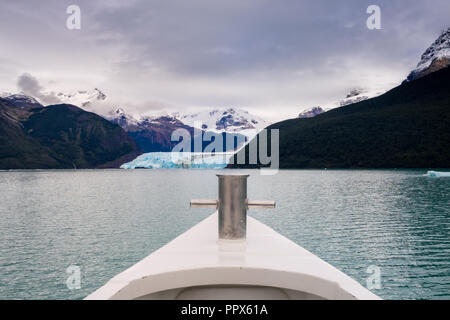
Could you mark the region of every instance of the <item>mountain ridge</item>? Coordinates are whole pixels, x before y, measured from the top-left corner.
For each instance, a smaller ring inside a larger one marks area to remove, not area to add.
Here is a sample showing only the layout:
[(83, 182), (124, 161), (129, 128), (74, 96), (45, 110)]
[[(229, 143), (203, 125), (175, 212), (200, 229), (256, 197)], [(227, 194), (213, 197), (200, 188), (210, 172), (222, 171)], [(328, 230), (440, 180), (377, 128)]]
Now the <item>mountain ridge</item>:
[[(429, 168), (450, 167), (450, 130), (450, 67), (431, 73), (413, 81), (404, 83), (377, 97), (331, 110), (308, 119), (291, 119), (273, 124), (266, 129), (280, 129), (280, 168)], [(229, 165), (228, 168), (257, 168), (262, 166), (258, 159), (259, 164)], [(239, 152), (244, 152), (247, 160), (249, 151), (247, 146)]]
[(131, 137), (120, 127), (111, 123), (94, 113), (88, 112), (76, 106), (64, 104), (47, 106), (27, 107), (21, 107), (9, 100), (0, 97), (0, 169), (51, 169), (119, 167), (122, 163), (131, 160), (142, 153)]
[(125, 126), (130, 124), (137, 125), (142, 122), (153, 122), (157, 123), (160, 118), (171, 118), (191, 127), (214, 132), (230, 132), (246, 134), (247, 131), (255, 130), (259, 130), (267, 126), (268, 122), (261, 118), (251, 114), (248, 111), (237, 108), (216, 108), (195, 112), (166, 112), (158, 114), (148, 115), (133, 115), (128, 113), (122, 108), (118, 108), (105, 115), (105, 118), (111, 121), (123, 123)]
[[(231, 151), (240, 147), (247, 137), (237, 132), (228, 132), (224, 131), (214, 132), (203, 129), (197, 128), (187, 125), (172, 115), (145, 116), (138, 118), (126, 113), (121, 107), (106, 118), (113, 123), (120, 125), (137, 143), (143, 152), (170, 152), (180, 142), (171, 140), (173, 132), (178, 129), (182, 129), (189, 133), (191, 140), (191, 149), (194, 149), (194, 139), (197, 135), (202, 139), (202, 151), (211, 141), (203, 141), (208, 139), (203, 139), (207, 135), (211, 135), (215, 137), (222, 136), (222, 151)], [(233, 145), (227, 145), (227, 141), (233, 140)]]
[(420, 78), (431, 73), (450, 66), (450, 28), (443, 31), (435, 41), (426, 50), (422, 55), (420, 60), (415, 69), (413, 69), (407, 77), (405, 81), (409, 82)]

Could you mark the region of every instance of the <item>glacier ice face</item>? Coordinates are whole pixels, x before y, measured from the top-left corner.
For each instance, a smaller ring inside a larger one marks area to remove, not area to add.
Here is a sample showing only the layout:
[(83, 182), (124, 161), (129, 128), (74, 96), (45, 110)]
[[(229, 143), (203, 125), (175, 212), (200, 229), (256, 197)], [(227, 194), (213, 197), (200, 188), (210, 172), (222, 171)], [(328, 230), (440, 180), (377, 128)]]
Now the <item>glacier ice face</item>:
[(119, 168), (126, 169), (134, 169), (138, 168), (155, 169), (171, 169), (176, 168), (199, 169), (222, 169), (226, 167), (228, 160), (232, 157), (234, 153), (202, 153), (180, 152), (151, 152), (140, 155), (132, 161), (124, 164)]
[(432, 171), (428, 171), (426, 175), (426, 176), (431, 177), (450, 177), (450, 172), (442, 172)]

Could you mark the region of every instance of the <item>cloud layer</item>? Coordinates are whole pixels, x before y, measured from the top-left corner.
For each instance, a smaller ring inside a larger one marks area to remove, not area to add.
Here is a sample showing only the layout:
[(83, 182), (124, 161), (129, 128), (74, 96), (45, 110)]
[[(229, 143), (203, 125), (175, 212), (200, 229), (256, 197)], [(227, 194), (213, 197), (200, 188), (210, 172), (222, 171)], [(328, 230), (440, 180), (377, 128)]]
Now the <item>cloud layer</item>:
[(50, 104), (55, 104), (60, 103), (60, 99), (52, 92), (48, 93), (43, 92), (43, 89), (36, 78), (31, 75), (27, 73), (23, 73), (25, 74), (20, 75), (17, 82), (17, 86), (23, 94), (29, 95), (36, 98), (40, 100), (40, 102), (47, 105)]
[(104, 91), (115, 105), (127, 105), (139, 112), (167, 105), (181, 109), (200, 107), (237, 106), (274, 120), (295, 116), (300, 110), (340, 99), (353, 87), (382, 88), (387, 89), (401, 82), (418, 61), (422, 52), (435, 40), (441, 30), (449, 27), (450, 2), (446, 0), (435, 0), (431, 6), (426, 0), (379, 0), (377, 4), (381, 7), (382, 30), (368, 30), (366, 25), (368, 1), (354, 0), (336, 1), (314, 0), (303, 1), (291, 0), (213, 1), (207, 0), (95, 1), (79, 0), (81, 11), (81, 30), (67, 30), (66, 25), (66, 8), (70, 4), (65, 1), (52, 0), (43, 2), (4, 1), (0, 13), (0, 33), (4, 50), (0, 51), (0, 91), (13, 91), (17, 83), (19, 89), (47, 102), (57, 99), (51, 92), (82, 90), (98, 87)]

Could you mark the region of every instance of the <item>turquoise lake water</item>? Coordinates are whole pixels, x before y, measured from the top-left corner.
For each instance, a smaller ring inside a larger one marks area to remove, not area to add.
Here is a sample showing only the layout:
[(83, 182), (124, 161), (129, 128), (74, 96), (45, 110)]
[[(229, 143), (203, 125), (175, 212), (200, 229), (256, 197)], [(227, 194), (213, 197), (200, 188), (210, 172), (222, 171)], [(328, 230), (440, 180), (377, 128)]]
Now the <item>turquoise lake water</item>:
[[(211, 209), (188, 209), (191, 198), (215, 198), (217, 194), (217, 179), (215, 174), (224, 171), (208, 170), (71, 170), (65, 171), (32, 171), (0, 172), (0, 299), (82, 299), (118, 273), (126, 269), (212, 213)], [(250, 199), (277, 200), (277, 209), (248, 211), (251, 215), (344, 272), (365, 286), (368, 277), (367, 268), (372, 265), (380, 267), (381, 289), (372, 289), (374, 293), (385, 299), (450, 299), (450, 178), (431, 178), (423, 176), (424, 170), (286, 170), (272, 176), (261, 176), (257, 170), (244, 170), (239, 173), (249, 173), (248, 194)], [(70, 275), (65, 271), (72, 264), (81, 269), (81, 289), (69, 290), (65, 282)]]

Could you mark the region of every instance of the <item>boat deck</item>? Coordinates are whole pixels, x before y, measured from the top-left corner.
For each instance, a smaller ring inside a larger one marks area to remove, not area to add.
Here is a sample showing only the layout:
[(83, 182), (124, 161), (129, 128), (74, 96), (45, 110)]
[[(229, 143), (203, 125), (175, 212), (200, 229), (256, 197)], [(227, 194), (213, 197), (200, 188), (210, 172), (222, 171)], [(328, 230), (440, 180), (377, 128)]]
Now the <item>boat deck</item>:
[(89, 295), (86, 299), (381, 299), (342, 272), (250, 216), (247, 219), (247, 239), (242, 241), (232, 240), (217, 240), (218, 218), (216, 212), (178, 237), (154, 252), (133, 266), (114, 277), (102, 287)]

